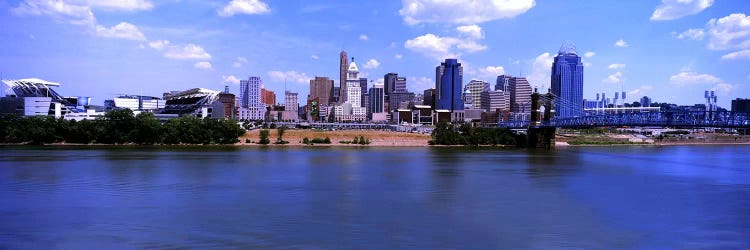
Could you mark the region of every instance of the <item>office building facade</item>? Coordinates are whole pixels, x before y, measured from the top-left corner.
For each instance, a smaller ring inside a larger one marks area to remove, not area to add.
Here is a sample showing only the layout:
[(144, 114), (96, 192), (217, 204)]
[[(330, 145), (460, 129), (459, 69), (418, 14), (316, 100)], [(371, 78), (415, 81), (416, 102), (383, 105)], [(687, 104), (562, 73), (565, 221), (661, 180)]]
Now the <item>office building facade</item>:
[(252, 108), (263, 107), (261, 100), (261, 89), (262, 81), (260, 77), (255, 76), (251, 76), (246, 80), (240, 80), (240, 99), (241, 107), (246, 108)]
[(580, 58), (577, 54), (576, 49), (572, 44), (567, 43), (562, 45), (558, 53), (553, 62), (551, 76), (551, 89), (553, 94), (557, 96), (556, 100), (556, 116), (561, 117), (574, 117), (583, 115), (583, 81), (584, 67)]
[(480, 108), (482, 105), (481, 100), (482, 102), (482, 93), (487, 92), (485, 91), (490, 91), (489, 83), (481, 80), (471, 80), (465, 87), (464, 91), (465, 95), (470, 95), (471, 103), (466, 103), (464, 105), (471, 104), (473, 108)]
[(462, 92), (463, 86), (462, 82), (463, 78), (463, 70), (462, 66), (457, 59), (446, 59), (442, 64), (435, 69), (443, 69), (443, 71), (440, 75), (440, 80), (436, 82), (436, 90), (438, 90), (437, 97), (437, 109), (455, 111), (459, 111), (464, 109), (464, 104), (462, 98)]
[(510, 77), (508, 86), (510, 97), (511, 112), (522, 113), (531, 113), (531, 99), (532, 89), (528, 80), (524, 77)]
[(343, 49), (340, 53), (340, 66), (339, 71), (340, 69), (339, 87), (338, 98), (336, 101), (340, 104), (345, 102), (346, 100), (347, 82), (347, 77), (349, 65), (347, 54)]
[(323, 105), (328, 105), (336, 101), (333, 96), (334, 90), (334, 80), (332, 80), (327, 77), (320, 77), (316, 76), (314, 79), (310, 80), (310, 93), (308, 96), (308, 100), (318, 99), (319, 103)]

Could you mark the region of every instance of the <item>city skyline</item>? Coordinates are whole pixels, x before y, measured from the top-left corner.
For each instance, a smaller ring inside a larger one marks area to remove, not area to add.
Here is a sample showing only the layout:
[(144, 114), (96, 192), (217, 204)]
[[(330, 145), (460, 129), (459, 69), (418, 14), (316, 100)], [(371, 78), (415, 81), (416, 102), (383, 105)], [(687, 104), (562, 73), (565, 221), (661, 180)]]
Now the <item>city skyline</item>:
[[(339, 80), (339, 52), (345, 50), (361, 68), (362, 76), (378, 82), (388, 71), (407, 77), (407, 90), (417, 93), (434, 86), (433, 67), (448, 58), (458, 58), (465, 70), (464, 85), (475, 78), (492, 83), (497, 75), (526, 76), (533, 87), (549, 88), (551, 63), (561, 43), (569, 41), (575, 44), (586, 68), (583, 99), (594, 99), (596, 93), (626, 90), (630, 103), (647, 94), (655, 102), (686, 104), (703, 103), (703, 90), (716, 89), (721, 107), (728, 108), (732, 99), (748, 96), (750, 56), (749, 7), (730, 1), (656, 1), (645, 3), (577, 3), (517, 1), (501, 6), (487, 5), (486, 11), (474, 11), (472, 6), (443, 4), (431, 1), (411, 1), (376, 3), (272, 1), (170, 2), (134, 1), (130, 2), (90, 3), (83, 1), (37, 1), (27, 0), (0, 2), (1, 20), (5, 25), (0, 70), (4, 79), (38, 78), (63, 84), (58, 91), (67, 95), (93, 96), (95, 105), (120, 93), (160, 96), (163, 92), (201, 87), (220, 91), (229, 84), (233, 93), (239, 93), (239, 80), (259, 75), (267, 88), (281, 94), (288, 90), (307, 97), (310, 81), (317, 75)], [(575, 11), (580, 15), (555, 16), (564, 11)], [(348, 13), (361, 13), (355, 19)]]

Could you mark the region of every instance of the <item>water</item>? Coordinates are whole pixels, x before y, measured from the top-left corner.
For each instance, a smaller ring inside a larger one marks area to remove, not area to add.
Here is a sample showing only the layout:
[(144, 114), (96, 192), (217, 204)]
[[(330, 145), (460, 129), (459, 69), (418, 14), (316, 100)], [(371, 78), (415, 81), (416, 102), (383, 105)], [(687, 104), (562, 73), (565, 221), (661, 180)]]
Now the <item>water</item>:
[(38, 249), (243, 248), (326, 249), (337, 248), (378, 249), (403, 248), (434, 249), (438, 248), (529, 249), (573, 248), (750, 248), (750, 146), (672, 146), (668, 147), (581, 147), (561, 148), (552, 152), (531, 152), (524, 150), (465, 150), (461, 148), (242, 148), (238, 147), (220, 148), (0, 148), (0, 249)]

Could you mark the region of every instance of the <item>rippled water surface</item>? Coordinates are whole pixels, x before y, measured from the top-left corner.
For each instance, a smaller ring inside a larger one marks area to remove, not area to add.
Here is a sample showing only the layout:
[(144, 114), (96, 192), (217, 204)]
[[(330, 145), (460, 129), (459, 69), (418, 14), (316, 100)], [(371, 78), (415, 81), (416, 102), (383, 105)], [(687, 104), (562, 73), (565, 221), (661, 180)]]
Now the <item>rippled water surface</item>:
[(673, 146), (669, 147), (583, 147), (561, 148), (553, 152), (517, 150), (465, 150), (461, 148), (239, 148), (69, 148), (53, 147), (31, 148), (0, 147), (0, 249), (244, 248), (361, 249), (419, 248), (492, 248), (519, 249), (584, 248), (750, 248), (750, 146)]

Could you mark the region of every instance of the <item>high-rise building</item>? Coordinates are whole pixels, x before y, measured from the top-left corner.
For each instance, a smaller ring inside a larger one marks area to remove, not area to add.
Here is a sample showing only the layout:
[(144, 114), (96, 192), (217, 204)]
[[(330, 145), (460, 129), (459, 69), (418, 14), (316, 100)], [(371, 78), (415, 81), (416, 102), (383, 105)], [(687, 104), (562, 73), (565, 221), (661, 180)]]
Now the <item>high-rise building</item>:
[(382, 113), (385, 111), (383, 106), (384, 104), (384, 90), (383, 85), (375, 83), (373, 87), (369, 89), (369, 102), (370, 104), (368, 113), (372, 114), (373, 113)]
[(439, 86), (441, 86), (441, 84), (442, 76), (445, 70), (445, 67), (443, 63), (440, 63), (442, 64), (436, 67), (435, 84), (436, 94), (436, 98), (439, 98), (440, 94), (440, 90)]
[(404, 77), (397, 77), (395, 80), (393, 92), (407, 92), (407, 79)]
[(583, 115), (583, 81), (584, 67), (580, 58), (577, 54), (575, 46), (569, 43), (565, 43), (561, 47), (552, 65), (551, 82), (551, 89), (553, 94), (557, 96), (556, 100), (556, 116), (561, 117), (573, 117)]
[(240, 99), (241, 107), (245, 108), (256, 107), (263, 107), (260, 97), (261, 95), (261, 89), (262, 81), (260, 77), (255, 76), (251, 76), (246, 80), (240, 80)]
[(523, 113), (530, 113), (531, 109), (531, 99), (532, 89), (529, 83), (525, 77), (510, 77), (508, 87), (508, 91), (510, 95), (510, 107), (512, 112)]
[[(463, 88), (465, 88), (464, 92), (468, 95), (470, 95), (471, 103), (472, 107), (476, 109), (482, 107), (482, 102), (481, 104), (482, 99), (481, 97), (483, 92), (490, 91), (489, 83), (481, 80), (472, 80)], [(465, 103), (466, 105), (470, 103)]]
[(390, 94), (390, 93), (395, 91), (396, 79), (397, 77), (398, 79), (398, 74), (396, 73), (388, 73), (384, 75), (384, 91), (386, 95)]
[(269, 106), (274, 106), (276, 103), (276, 96), (274, 91), (268, 90), (263, 86), (261, 86), (261, 101), (264, 105)]
[(361, 98), (360, 102), (362, 107), (366, 107), (367, 105), (367, 101), (365, 100), (368, 89), (367, 87), (368, 83), (368, 79), (366, 78), (359, 78), (359, 84), (361, 96), (360, 98)]
[(732, 100), (731, 105), (732, 105), (731, 110), (733, 112), (746, 113), (750, 113), (750, 99), (736, 98), (738, 99)]
[(409, 108), (409, 104), (412, 103), (413, 99), (415, 98), (415, 94), (411, 92), (394, 92), (390, 94), (388, 99), (389, 103), (389, 107), (390, 111), (392, 111), (398, 109), (404, 109)]
[(652, 99), (651, 98), (647, 96), (644, 96), (640, 99), (641, 107), (650, 107), (652, 103)]
[(438, 90), (437, 109), (455, 111), (464, 109), (464, 104), (462, 98), (462, 89), (463, 71), (462, 66), (457, 59), (447, 59), (435, 70), (444, 69), (439, 80), (437, 83), (436, 88)]
[(512, 77), (513, 76), (505, 75), (500, 75), (502, 76), (498, 76), (496, 82), (494, 89), (494, 90), (507, 91), (508, 91), (510, 80)]
[(495, 90), (493, 91), (486, 91), (481, 93), (481, 108), (487, 112), (494, 112), (497, 110), (504, 111), (510, 109), (510, 94), (505, 91)]
[(349, 66), (348, 58), (346, 52), (342, 50), (340, 53), (340, 76), (338, 100), (337, 100), (339, 104), (344, 103), (346, 100), (347, 82), (347, 73)]
[(433, 88), (431, 89), (424, 90), (423, 97), (424, 98), (423, 105), (426, 105), (432, 107), (433, 110), (435, 107), (435, 98), (436, 100), (435, 89)]
[(361, 98), (362, 90), (360, 84), (360, 78), (358, 77), (359, 73), (358, 68), (352, 59), (352, 61), (349, 66), (347, 73), (348, 77), (346, 81), (346, 92), (345, 102), (352, 103), (352, 107), (361, 107)]
[(285, 91), (285, 110), (288, 111), (295, 111), (295, 112), (299, 110), (298, 95), (298, 93), (289, 91)]
[(320, 102), (319, 105), (328, 105), (336, 101), (333, 96), (334, 90), (334, 80), (332, 80), (327, 77), (318, 77), (316, 76), (314, 80), (310, 80), (310, 93), (307, 100), (313, 100), (317, 98)]

